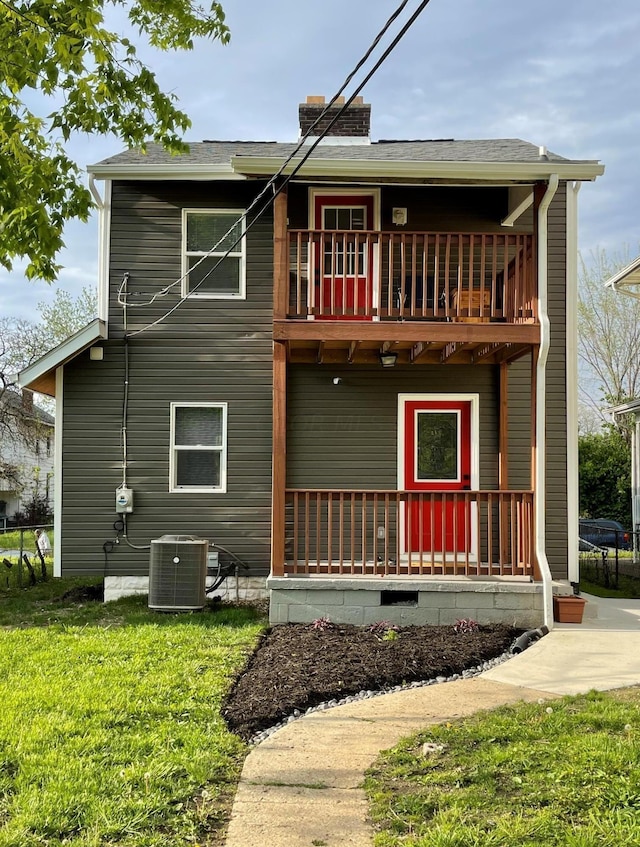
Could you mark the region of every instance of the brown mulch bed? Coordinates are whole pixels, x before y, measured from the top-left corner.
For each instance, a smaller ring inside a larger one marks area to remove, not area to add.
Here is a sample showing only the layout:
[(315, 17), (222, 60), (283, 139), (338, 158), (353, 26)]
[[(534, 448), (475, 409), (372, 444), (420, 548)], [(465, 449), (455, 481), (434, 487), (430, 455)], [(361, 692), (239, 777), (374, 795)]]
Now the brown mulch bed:
[(378, 691), (404, 684), (460, 674), (504, 653), (521, 631), (502, 625), (483, 626), (473, 632), (457, 632), (453, 626), (412, 626), (400, 628), (391, 635), (378, 625), (377, 632), (365, 627), (330, 624), (323, 628), (309, 624), (278, 625), (264, 635), (223, 703), (222, 714), (230, 729), (244, 739), (249, 740), (263, 730), (272, 727), (294, 713), (322, 703), (370, 690)]

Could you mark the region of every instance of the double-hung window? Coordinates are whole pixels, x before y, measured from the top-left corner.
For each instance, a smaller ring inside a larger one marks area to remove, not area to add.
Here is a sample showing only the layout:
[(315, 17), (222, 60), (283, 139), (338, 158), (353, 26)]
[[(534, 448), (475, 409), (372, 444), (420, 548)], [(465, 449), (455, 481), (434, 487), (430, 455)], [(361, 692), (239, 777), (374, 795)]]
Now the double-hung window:
[(245, 221), (242, 210), (218, 210), (184, 209), (182, 221), (183, 267), (183, 296), (189, 295), (207, 298), (232, 299), (244, 299), (246, 291), (245, 276), (245, 241)]
[(224, 493), (226, 489), (227, 426), (227, 403), (171, 403), (170, 492), (215, 492)]

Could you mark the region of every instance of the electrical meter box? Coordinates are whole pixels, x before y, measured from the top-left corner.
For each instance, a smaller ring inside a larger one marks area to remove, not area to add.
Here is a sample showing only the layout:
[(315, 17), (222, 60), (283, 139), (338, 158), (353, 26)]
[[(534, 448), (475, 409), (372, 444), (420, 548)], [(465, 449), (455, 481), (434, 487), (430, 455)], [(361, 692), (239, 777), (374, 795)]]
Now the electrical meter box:
[(116, 489), (116, 513), (123, 514), (129, 514), (133, 512), (133, 490), (124, 485)]

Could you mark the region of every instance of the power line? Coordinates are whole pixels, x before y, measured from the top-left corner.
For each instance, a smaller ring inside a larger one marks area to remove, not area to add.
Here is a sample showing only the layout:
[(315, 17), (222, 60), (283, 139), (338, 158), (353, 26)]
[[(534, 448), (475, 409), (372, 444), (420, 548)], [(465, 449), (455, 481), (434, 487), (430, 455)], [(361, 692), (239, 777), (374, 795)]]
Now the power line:
[(408, 4), (408, 0), (403, 0), (388, 19), (369, 47), (333, 97), (297, 144), (295, 148), (242, 215), (208, 252), (190, 270), (144, 305), (149, 305), (159, 296), (163, 296), (213, 253), (220, 244), (231, 234), (239, 222), (246, 220), (249, 214), (265, 196), (271, 187), (275, 187), (273, 193), (251, 221), (245, 224), (244, 232), (230, 245), (216, 263), (189, 293), (183, 297), (169, 310), (156, 320), (135, 332), (129, 333), (127, 337), (133, 337), (153, 328), (168, 318), (208, 279), (241, 241), (249, 230), (300, 170), (323, 139), (351, 105), (356, 97), (381, 66), (427, 6), (430, 0), (423, 0), (382, 54), (371, 69), (323, 130), (306, 149), (305, 153), (289, 174), (276, 187), (276, 183), (285, 170), (302, 148), (314, 129), (323, 119), (349, 84), (355, 75), (362, 67), (391, 26)]
[[(131, 334), (135, 335), (145, 331), (165, 320), (202, 285), (246, 235), (247, 232), (266, 210), (280, 192), (288, 183), (291, 177), (287, 178), (260, 209), (253, 220), (247, 225), (247, 219), (250, 213), (269, 192), (288, 165), (302, 149), (315, 128), (321, 122), (351, 81), (356, 73), (364, 64), (389, 28), (408, 4), (409, 0), (403, 0), (386, 22), (370, 46), (329, 102), (309, 127), (285, 161), (243, 213), (209, 250), (185, 273), (143, 303), (130, 303), (127, 299), (123, 300), (122, 295), (125, 283), (120, 286), (117, 299), (121, 306), (142, 307), (151, 305), (155, 300), (165, 296), (216, 251), (228, 236), (232, 235), (238, 223), (245, 222), (245, 228), (241, 234), (193, 289), (178, 301), (171, 310), (156, 321)], [(320, 134), (320, 138), (324, 137), (329, 130), (350, 105), (351, 100), (345, 104), (325, 130)], [(307, 151), (302, 163), (308, 158), (316, 145)]]

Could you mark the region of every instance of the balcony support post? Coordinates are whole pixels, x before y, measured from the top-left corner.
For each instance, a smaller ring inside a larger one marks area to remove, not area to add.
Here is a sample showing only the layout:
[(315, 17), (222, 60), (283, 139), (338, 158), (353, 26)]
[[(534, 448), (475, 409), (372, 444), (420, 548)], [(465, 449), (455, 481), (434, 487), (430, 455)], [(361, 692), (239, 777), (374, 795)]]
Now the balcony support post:
[[(508, 419), (509, 397), (509, 377), (508, 364), (504, 362), (499, 365), (500, 378), (499, 383), (499, 487), (501, 491), (509, 490), (508, 467), (508, 446), (509, 434)], [(509, 553), (508, 530), (508, 509), (505, 501), (501, 498), (500, 513), (500, 549), (501, 563), (508, 561)], [(515, 567), (516, 561), (511, 564)]]
[(287, 190), (285, 186), (275, 198), (273, 205), (274, 209), (274, 310), (274, 320), (286, 318), (289, 304), (289, 238), (287, 230)]
[[(286, 517), (285, 498), (286, 476), (286, 402), (287, 356), (286, 343), (273, 342), (273, 391), (272, 414), (272, 503), (271, 526), (271, 573), (275, 576), (284, 576)], [(285, 319), (288, 311), (289, 295), (289, 288), (287, 214), (287, 194), (285, 188), (275, 197), (274, 205), (274, 319)]]
[(273, 427), (272, 450), (272, 504), (271, 527), (271, 572), (273, 576), (284, 576), (285, 552), (286, 513), (285, 501), (286, 477), (286, 364), (286, 344), (275, 342), (273, 346)]

